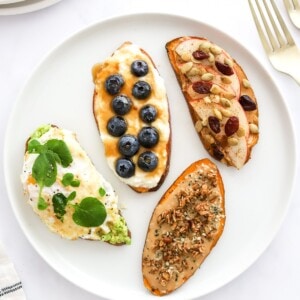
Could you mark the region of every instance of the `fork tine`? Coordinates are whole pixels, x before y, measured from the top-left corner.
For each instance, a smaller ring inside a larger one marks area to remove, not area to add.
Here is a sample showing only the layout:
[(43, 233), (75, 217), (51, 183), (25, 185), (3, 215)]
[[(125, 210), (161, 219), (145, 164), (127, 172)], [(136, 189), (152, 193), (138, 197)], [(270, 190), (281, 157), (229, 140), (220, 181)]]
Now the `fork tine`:
[[(281, 47), (285, 45), (286, 44), (280, 32), (279, 31), (269, 7), (266, 2), (265, 0), (263, 0), (263, 1), (266, 11), (271, 23), (274, 30), (276, 36)], [(273, 1), (271, 1), (272, 3), (272, 5), (274, 5)], [(273, 48), (277, 48), (276, 47), (274, 47), (273, 43)], [(274, 7), (273, 8), (274, 10)]]
[(248, 0), (248, 1), (253, 18), (259, 34), (259, 36), (262, 42), (264, 48), (267, 53), (271, 53), (272, 51), (272, 49), (269, 44), (267, 40), (263, 30), (261, 26), (254, 8), (252, 3), (251, 0)]
[[(256, 4), (257, 7), (261, 17), (261, 19), (264, 25), (266, 33), (268, 37), (272, 47), (272, 50), (274, 50), (278, 49), (278, 45), (271, 30), (265, 17), (265, 15), (258, 0), (255, 0)], [(270, 15), (270, 11), (267, 10), (267, 13), (269, 17)], [(265, 0), (264, 3), (266, 6)]]
[(273, 0), (271, 0), (271, 3), (274, 11), (281, 27), (284, 33), (288, 43), (290, 46), (295, 44), (295, 43), (288, 29), (283, 20), (283, 19), (280, 14), (278, 9)]
[(294, 9), (292, 5), (290, 0), (284, 0), (284, 3), (288, 12), (289, 12)]
[(300, 8), (300, 4), (299, 4), (298, 0), (292, 0), (293, 4), (295, 8), (295, 9), (299, 9)]

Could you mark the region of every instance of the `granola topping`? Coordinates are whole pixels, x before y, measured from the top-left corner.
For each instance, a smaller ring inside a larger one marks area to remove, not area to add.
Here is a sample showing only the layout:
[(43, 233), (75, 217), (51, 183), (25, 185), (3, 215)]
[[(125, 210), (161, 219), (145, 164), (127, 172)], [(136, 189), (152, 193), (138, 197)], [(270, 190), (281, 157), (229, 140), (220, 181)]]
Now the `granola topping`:
[(143, 267), (146, 267), (149, 274), (152, 274), (162, 287), (175, 285), (179, 278), (181, 272), (188, 269), (192, 270), (196, 259), (204, 259), (220, 224), (225, 218), (221, 195), (217, 181), (216, 170), (207, 166), (205, 166), (196, 172), (186, 175), (185, 180), (180, 183), (175, 189), (170, 196), (169, 202), (175, 204), (167, 206), (163, 205), (164, 209), (158, 209), (149, 228), (148, 239), (152, 240), (147, 245), (148, 255), (143, 258)]

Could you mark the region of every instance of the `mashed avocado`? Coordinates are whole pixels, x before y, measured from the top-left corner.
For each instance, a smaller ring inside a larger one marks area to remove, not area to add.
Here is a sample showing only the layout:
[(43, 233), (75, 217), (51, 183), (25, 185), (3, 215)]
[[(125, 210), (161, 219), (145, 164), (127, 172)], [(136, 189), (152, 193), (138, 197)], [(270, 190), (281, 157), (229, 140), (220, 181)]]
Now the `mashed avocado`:
[(39, 138), (44, 134), (50, 130), (51, 126), (52, 125), (46, 124), (48, 125), (44, 125), (35, 130), (31, 136), (31, 139), (35, 139)]
[(101, 240), (113, 244), (126, 243), (127, 245), (131, 244), (131, 239), (128, 232), (128, 228), (126, 224), (125, 220), (122, 216), (112, 227), (110, 232), (101, 236)]

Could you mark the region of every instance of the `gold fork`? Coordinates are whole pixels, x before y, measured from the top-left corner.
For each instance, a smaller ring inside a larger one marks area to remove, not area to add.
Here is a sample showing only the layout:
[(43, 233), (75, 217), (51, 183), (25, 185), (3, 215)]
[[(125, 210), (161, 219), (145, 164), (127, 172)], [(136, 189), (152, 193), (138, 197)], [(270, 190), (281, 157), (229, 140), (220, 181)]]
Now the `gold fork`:
[[(297, 47), (282, 18), (273, 0), (267, 1), (263, 0), (260, 4), (258, 0), (248, 0), (253, 17), (261, 40), (264, 48), (274, 68), (293, 77), (300, 86), (300, 51)], [(255, 11), (259, 11), (260, 19)], [(255, 9), (253, 3), (255, 2), (256, 9)], [(276, 19), (273, 19), (275, 15)]]
[(284, 0), (284, 3), (289, 14), (291, 20), (294, 24), (296, 27), (300, 29), (300, 5), (298, 0)]

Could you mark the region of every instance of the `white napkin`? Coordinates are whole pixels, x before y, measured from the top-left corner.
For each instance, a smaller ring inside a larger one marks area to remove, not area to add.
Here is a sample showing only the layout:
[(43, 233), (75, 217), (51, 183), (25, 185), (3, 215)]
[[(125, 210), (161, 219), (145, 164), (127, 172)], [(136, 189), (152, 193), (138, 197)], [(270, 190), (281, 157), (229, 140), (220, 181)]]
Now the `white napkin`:
[(22, 286), (22, 284), (13, 264), (6, 255), (1, 245), (0, 246), (0, 300), (25, 300), (26, 298)]

